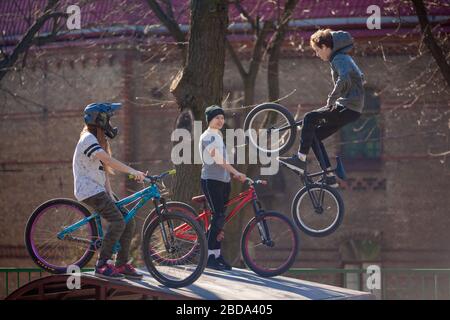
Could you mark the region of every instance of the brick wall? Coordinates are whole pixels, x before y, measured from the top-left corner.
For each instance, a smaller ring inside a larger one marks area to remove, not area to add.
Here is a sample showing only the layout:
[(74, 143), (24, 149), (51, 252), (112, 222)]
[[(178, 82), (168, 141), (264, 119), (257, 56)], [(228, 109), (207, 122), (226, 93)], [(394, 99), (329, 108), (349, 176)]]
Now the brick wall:
[[(25, 266), (32, 265), (23, 248), (23, 230), (28, 217), (34, 208), (42, 202), (53, 197), (73, 197), (73, 181), (71, 169), (71, 159), (82, 125), (82, 109), (90, 102), (104, 100), (124, 102), (125, 107), (115, 119), (122, 131), (112, 145), (115, 156), (141, 170), (148, 169), (154, 173), (171, 168), (170, 157), (171, 146), (170, 135), (177, 114), (169, 88), (171, 80), (178, 70), (179, 62), (175, 59), (164, 60), (146, 59), (139, 53), (128, 50), (77, 50), (49, 52), (30, 62), (30, 67), (21, 72), (12, 72), (2, 83), (8, 91), (17, 93), (21, 98), (16, 100), (4, 90), (0, 91), (0, 135), (0, 191), (0, 266)], [(449, 236), (447, 230), (449, 171), (448, 161), (442, 163), (443, 158), (430, 157), (427, 152), (448, 151), (448, 97), (430, 94), (409, 109), (398, 107), (407, 100), (396, 96), (396, 92), (389, 88), (383, 89), (380, 120), (383, 135), (391, 137), (383, 141), (383, 151), (379, 166), (375, 169), (362, 171), (348, 171), (349, 181), (343, 184), (341, 190), (346, 206), (346, 215), (343, 224), (335, 233), (325, 238), (311, 238), (301, 233), (301, 250), (296, 267), (340, 267), (354, 259), (345, 252), (345, 245), (351, 239), (373, 239), (382, 245), (379, 260), (384, 266), (421, 266), (446, 267), (450, 262)], [(292, 94), (281, 102), (295, 112), (301, 103), (301, 114), (313, 108), (322, 106), (331, 87), (331, 80), (328, 65), (309, 56), (301, 59), (291, 58), (280, 61), (281, 96)], [(355, 58), (364, 71), (369, 85), (379, 90), (389, 81), (399, 84), (408, 82), (427, 63), (419, 62), (396, 73), (387, 69), (382, 59), (374, 56)], [(300, 186), (300, 181), (290, 172), (282, 168), (280, 174), (269, 178), (269, 191), (261, 193), (264, 206), (290, 215), (290, 203)], [(232, 62), (227, 60), (224, 84), (225, 90), (240, 92), (241, 81)], [(121, 197), (139, 187), (119, 174), (113, 178), (113, 186)], [(256, 85), (256, 103), (266, 101), (266, 76), (263, 68)], [(325, 141), (332, 157), (340, 152), (339, 133)], [(389, 59), (400, 64), (406, 57), (394, 54)], [(423, 133), (438, 129), (445, 135)], [(137, 217), (139, 223), (149, 207)], [(292, 151), (297, 148), (298, 140)]]

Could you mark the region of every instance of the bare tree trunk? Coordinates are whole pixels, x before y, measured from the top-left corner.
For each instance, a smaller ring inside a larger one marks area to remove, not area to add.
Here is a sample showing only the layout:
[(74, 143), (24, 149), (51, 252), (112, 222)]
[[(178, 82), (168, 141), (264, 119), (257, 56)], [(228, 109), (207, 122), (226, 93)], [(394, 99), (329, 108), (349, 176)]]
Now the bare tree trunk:
[[(180, 71), (171, 86), (171, 90), (184, 117), (191, 117), (190, 121), (183, 120), (178, 122), (178, 128), (187, 127), (188, 131), (193, 120), (204, 120), (204, 109), (211, 104), (221, 104), (223, 92), (223, 81), (225, 57), (225, 40), (228, 24), (228, 8), (227, 1), (223, 0), (210, 1), (192, 0), (190, 30), (188, 53), (185, 66)], [(200, 193), (200, 165), (181, 164), (177, 168), (177, 177), (175, 181), (174, 192), (178, 200), (189, 201), (192, 196)], [(191, 140), (191, 157), (193, 161), (193, 155), (197, 150), (197, 146)]]
[(426, 8), (422, 0), (412, 0), (416, 13), (418, 17), (425, 43), (429, 49), (437, 64), (448, 86), (450, 87), (450, 65), (447, 63), (446, 58), (441, 48), (438, 44), (431, 31), (431, 27), (428, 20)]

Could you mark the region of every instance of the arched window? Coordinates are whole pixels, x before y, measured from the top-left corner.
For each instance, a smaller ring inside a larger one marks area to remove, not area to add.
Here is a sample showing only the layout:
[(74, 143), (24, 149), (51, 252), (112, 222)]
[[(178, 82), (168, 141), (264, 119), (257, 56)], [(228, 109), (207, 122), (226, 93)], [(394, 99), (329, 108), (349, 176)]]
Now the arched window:
[(356, 122), (349, 124), (341, 129), (341, 154), (345, 163), (349, 169), (357, 170), (359, 169), (364, 170), (378, 167), (380, 163), (382, 149), (381, 140), (381, 132), (379, 124), (380, 108), (380, 97), (376, 93), (374, 89), (365, 87), (365, 102), (362, 114)]

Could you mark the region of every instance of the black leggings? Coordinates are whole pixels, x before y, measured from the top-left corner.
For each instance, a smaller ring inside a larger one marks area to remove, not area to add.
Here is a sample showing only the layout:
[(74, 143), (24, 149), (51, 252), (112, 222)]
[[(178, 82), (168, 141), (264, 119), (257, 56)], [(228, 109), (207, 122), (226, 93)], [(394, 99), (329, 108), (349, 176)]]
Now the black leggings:
[(231, 188), (231, 184), (229, 182), (227, 183), (216, 180), (208, 179), (201, 179), (201, 184), (202, 190), (204, 194), (213, 213), (210, 227), (207, 234), (208, 240), (208, 249), (211, 250), (221, 249), (221, 242), (217, 241), (217, 236), (223, 229), (225, 222), (225, 211), (226, 213), (225, 203), (228, 202)]
[(360, 113), (352, 110), (340, 105), (336, 105), (332, 107), (326, 106), (312, 111), (305, 114), (303, 121), (303, 126), (301, 136), (301, 143), (299, 149), (299, 153), (308, 154), (311, 147), (316, 157), (320, 162), (320, 153), (324, 154), (321, 164), (323, 170), (331, 166), (330, 161), (322, 140), (330, 136), (341, 128), (349, 123), (356, 121), (360, 117)]

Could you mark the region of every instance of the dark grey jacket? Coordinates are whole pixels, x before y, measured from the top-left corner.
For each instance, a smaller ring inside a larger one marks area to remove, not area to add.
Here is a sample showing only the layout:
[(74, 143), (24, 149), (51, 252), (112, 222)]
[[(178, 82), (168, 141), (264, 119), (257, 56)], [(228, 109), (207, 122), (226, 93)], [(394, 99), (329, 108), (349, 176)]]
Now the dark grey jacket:
[(332, 31), (333, 45), (333, 49), (329, 62), (330, 60), (331, 71), (334, 84), (334, 87), (332, 91), (328, 96), (327, 106), (337, 103), (357, 112), (361, 112), (364, 104), (364, 88), (363, 86), (364, 76), (362, 72), (351, 57), (347, 54), (353, 46), (353, 40), (350, 34), (344, 31)]

